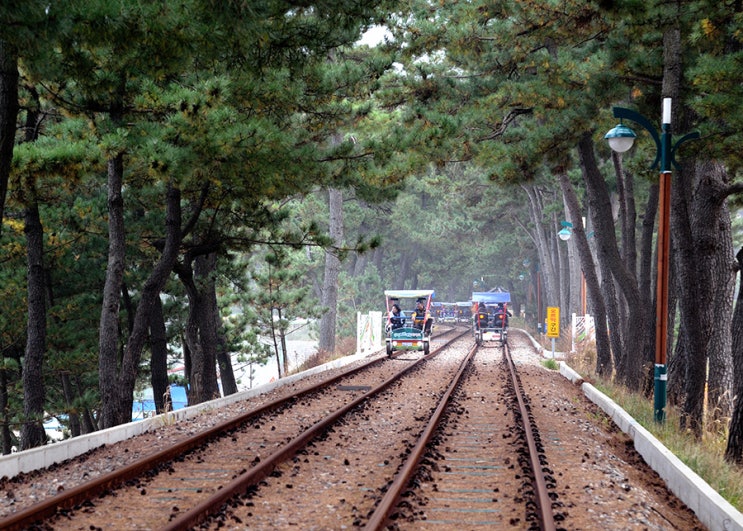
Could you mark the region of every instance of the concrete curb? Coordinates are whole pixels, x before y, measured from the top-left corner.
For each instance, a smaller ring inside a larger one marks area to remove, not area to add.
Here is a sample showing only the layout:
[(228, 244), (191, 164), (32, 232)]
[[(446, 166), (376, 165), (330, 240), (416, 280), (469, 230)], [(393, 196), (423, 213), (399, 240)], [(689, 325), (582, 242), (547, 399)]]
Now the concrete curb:
[(158, 428), (162, 426), (174, 424), (185, 419), (191, 418), (213, 409), (269, 392), (278, 387), (290, 384), (310, 375), (341, 367), (365, 358), (380, 357), (386, 355), (384, 351), (356, 354), (343, 357), (313, 368), (245, 391), (139, 421), (122, 425), (39, 447), (3, 456), (0, 456), (0, 477), (11, 478), (19, 474), (47, 467), (78, 456), (103, 445), (116, 443)]
[(586, 397), (601, 408), (619, 428), (633, 439), (635, 448), (647, 463), (666, 483), (667, 487), (693, 511), (702, 523), (712, 531), (720, 531), (743, 530), (743, 515), (713, 489), (700, 477), (681, 461), (625, 411), (613, 401), (590, 384), (583, 382), (582, 377), (564, 362), (560, 362), (560, 373), (572, 382), (580, 385)]
[(533, 347), (537, 352), (540, 357), (547, 359), (554, 359), (558, 361), (565, 358), (565, 352), (556, 351), (553, 356), (552, 350), (543, 347), (529, 332), (524, 329), (511, 327), (516, 330), (518, 330), (526, 334), (530, 341)]

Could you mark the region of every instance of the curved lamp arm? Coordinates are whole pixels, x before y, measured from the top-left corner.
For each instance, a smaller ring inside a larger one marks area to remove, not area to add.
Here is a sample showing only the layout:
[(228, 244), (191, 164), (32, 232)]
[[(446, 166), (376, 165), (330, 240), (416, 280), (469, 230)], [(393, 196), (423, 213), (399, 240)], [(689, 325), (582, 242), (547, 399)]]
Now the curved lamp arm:
[(660, 161), (661, 153), (661, 142), (659, 134), (653, 125), (642, 115), (632, 110), (620, 107), (613, 107), (613, 113), (615, 118), (626, 119), (636, 122), (647, 130), (655, 142), (657, 148), (655, 160), (651, 166), (651, 169), (655, 168)]

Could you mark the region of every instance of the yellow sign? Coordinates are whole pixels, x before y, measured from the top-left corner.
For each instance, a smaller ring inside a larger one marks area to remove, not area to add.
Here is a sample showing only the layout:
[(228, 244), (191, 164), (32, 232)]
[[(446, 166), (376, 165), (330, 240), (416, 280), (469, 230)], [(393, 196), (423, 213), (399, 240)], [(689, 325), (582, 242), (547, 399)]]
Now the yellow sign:
[(547, 326), (547, 337), (554, 338), (559, 338), (560, 334), (559, 317), (559, 307), (547, 307), (547, 318), (546, 322)]

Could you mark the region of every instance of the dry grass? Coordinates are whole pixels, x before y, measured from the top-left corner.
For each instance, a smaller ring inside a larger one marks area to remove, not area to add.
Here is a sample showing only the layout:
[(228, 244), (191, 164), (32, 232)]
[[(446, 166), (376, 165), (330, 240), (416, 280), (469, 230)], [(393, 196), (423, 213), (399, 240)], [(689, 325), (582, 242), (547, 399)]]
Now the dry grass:
[(710, 423), (709, 429), (705, 430), (701, 441), (696, 440), (690, 431), (680, 429), (680, 416), (677, 409), (669, 404), (666, 409), (666, 420), (663, 424), (655, 422), (653, 399), (597, 376), (594, 371), (596, 354), (595, 349), (591, 346), (570, 355), (566, 361), (571, 367), (590, 381), (594, 386), (612, 399), (660, 441), (675, 455), (688, 466), (729, 502), (739, 510), (743, 510), (743, 468), (728, 463), (723, 459), (727, 441), (727, 422), (720, 420)]
[(355, 337), (350, 337), (348, 338), (341, 338), (337, 340), (335, 353), (331, 353), (326, 351), (319, 351), (308, 358), (292, 372), (297, 373), (313, 368), (342, 357), (356, 353), (356, 341)]

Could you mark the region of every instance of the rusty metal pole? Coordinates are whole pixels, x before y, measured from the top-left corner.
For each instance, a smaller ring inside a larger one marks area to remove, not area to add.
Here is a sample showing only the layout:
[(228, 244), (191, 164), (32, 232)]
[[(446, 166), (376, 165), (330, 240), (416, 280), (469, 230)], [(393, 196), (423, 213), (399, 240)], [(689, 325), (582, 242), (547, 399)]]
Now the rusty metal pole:
[(661, 140), (660, 144), (661, 153), (659, 213), (659, 219), (657, 243), (656, 320), (656, 343), (654, 377), (654, 420), (662, 424), (665, 420), (665, 410), (667, 399), (667, 368), (668, 302), (670, 254), (670, 234), (671, 167), (671, 98), (663, 98)]

